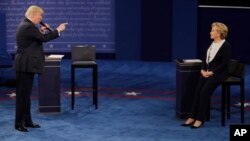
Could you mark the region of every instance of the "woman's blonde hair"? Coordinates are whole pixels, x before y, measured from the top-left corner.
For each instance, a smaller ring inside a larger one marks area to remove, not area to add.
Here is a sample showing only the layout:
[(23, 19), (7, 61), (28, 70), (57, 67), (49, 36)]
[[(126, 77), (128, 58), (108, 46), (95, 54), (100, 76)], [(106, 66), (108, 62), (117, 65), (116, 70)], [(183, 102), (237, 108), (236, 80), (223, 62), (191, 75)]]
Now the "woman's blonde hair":
[(228, 27), (223, 23), (217, 22), (213, 22), (215, 23), (212, 23), (211, 27), (216, 27), (218, 33), (222, 34), (221, 35), (221, 37), (220, 35), (221, 39), (225, 39), (227, 37), (228, 31)]
[(44, 12), (42, 8), (38, 6), (34, 5), (31, 5), (27, 10), (25, 14), (25, 17), (30, 18), (31, 18), (35, 15), (33, 14), (39, 13), (43, 14)]

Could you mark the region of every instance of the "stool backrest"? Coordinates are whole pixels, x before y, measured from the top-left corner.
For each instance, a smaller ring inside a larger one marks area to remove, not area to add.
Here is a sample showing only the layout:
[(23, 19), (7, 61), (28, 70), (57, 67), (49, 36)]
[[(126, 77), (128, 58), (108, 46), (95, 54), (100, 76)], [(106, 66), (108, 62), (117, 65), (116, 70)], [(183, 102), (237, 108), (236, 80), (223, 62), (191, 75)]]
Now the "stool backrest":
[(234, 60), (230, 60), (229, 67), (229, 72), (230, 76), (242, 78), (242, 80), (245, 76), (246, 69), (246, 65), (243, 63), (238, 62), (240, 61)]
[(96, 59), (96, 49), (95, 45), (77, 45), (79, 46), (75, 46), (71, 48), (71, 60), (74, 61), (95, 61)]

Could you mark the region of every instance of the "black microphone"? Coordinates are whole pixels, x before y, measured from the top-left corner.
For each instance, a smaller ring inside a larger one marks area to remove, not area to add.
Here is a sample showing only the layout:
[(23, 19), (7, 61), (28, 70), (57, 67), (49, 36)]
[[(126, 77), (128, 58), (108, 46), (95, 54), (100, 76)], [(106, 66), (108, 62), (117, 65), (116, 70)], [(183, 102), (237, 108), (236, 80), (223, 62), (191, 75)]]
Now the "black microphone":
[(46, 24), (41, 21), (40, 24), (45, 27), (47, 27), (45, 28), (51, 32), (52, 32), (52, 29), (46, 25)]

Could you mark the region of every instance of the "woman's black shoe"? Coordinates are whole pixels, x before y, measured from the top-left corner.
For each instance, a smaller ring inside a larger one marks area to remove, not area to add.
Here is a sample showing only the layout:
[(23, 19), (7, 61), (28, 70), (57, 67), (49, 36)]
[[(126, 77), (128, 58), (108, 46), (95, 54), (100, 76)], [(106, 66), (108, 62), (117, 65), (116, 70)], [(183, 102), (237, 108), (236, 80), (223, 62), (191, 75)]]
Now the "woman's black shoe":
[(193, 129), (197, 129), (200, 128), (203, 124), (202, 122), (199, 126), (195, 126), (193, 125), (189, 128)]
[(181, 124), (181, 126), (187, 127), (193, 125), (195, 121), (192, 122), (188, 124), (183, 123), (185, 124)]
[(28, 132), (28, 129), (26, 128), (22, 125), (15, 125), (15, 129), (22, 132)]

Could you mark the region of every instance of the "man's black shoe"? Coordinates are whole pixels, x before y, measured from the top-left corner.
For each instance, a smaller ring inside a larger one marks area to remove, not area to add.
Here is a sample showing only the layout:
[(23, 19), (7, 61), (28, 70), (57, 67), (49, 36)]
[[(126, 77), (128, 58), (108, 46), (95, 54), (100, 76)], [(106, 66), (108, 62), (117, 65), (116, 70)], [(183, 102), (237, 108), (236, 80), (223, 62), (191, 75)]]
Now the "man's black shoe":
[(15, 129), (22, 132), (28, 132), (28, 129), (26, 128), (22, 125), (15, 125)]
[(38, 124), (36, 124), (31, 122), (29, 123), (25, 123), (25, 127), (34, 128), (38, 128), (42, 127)]

